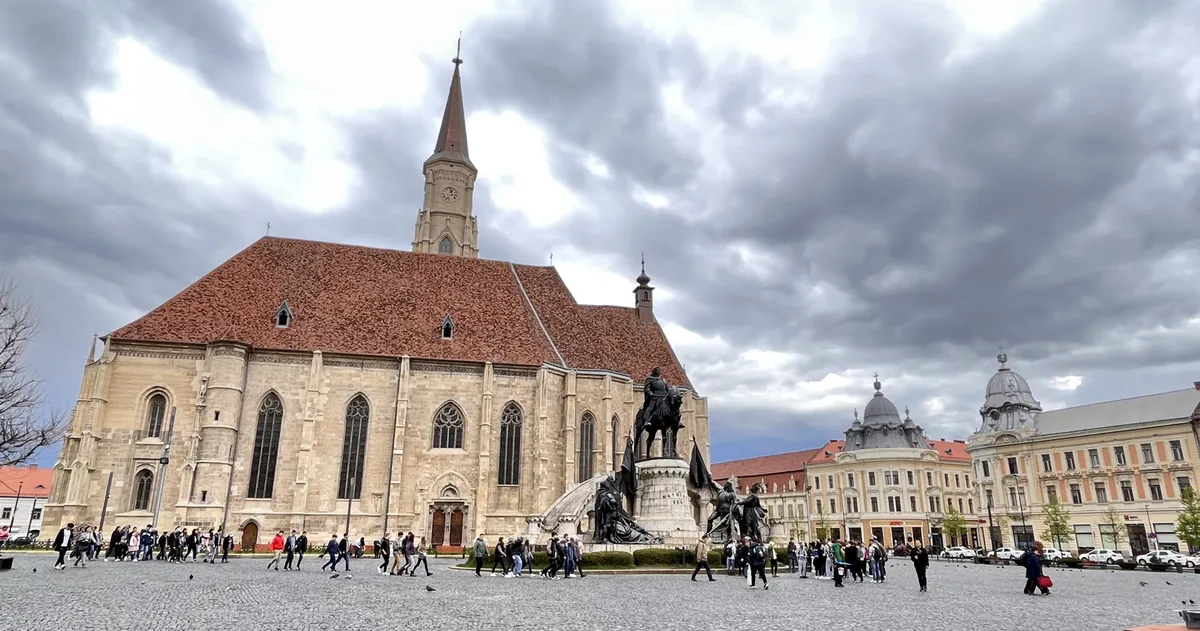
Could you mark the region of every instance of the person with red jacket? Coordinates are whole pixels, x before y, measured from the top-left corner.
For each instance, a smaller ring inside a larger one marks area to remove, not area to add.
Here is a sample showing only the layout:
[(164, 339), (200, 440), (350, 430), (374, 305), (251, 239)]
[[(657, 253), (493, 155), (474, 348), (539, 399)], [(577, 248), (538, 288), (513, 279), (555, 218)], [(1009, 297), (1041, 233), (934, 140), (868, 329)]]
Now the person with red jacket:
[(279, 564), (285, 545), (284, 534), (281, 529), (274, 537), (270, 545), (270, 549), (273, 553), (273, 557), (272, 561), (268, 563), (267, 569), (270, 570), (274, 566), (275, 571), (279, 571)]

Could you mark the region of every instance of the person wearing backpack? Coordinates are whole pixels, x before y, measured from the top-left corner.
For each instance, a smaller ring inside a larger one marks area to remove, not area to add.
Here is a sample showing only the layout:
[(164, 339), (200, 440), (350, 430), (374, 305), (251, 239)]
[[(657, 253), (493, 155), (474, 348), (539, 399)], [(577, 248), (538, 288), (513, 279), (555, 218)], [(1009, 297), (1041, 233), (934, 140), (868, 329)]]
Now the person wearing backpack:
[(769, 588), (765, 571), (766, 559), (766, 549), (760, 541), (751, 541), (747, 547), (748, 585), (749, 588), (754, 588), (756, 575), (761, 578), (764, 590), (768, 590)]
[(886, 553), (877, 538), (873, 537), (870, 547), (870, 568), (873, 583), (883, 583), (883, 568), (886, 557)]

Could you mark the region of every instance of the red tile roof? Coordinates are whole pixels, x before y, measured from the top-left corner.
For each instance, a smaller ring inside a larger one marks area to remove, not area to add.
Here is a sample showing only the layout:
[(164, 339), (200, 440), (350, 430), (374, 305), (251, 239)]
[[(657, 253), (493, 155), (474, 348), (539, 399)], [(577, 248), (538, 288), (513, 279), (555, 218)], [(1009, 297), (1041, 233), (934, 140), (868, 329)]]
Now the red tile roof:
[[(691, 386), (660, 326), (639, 321), (635, 308), (578, 305), (554, 268), (512, 265), (507, 262), (270, 237), (258, 240), (154, 310), (111, 334), (114, 340), (169, 343), (204, 344), (215, 341), (238, 341), (259, 349), (324, 352), (359, 355), (470, 361), (536, 366), (545, 363), (579, 369), (598, 369), (624, 373), (639, 381), (656, 365), (672, 383)], [(287, 328), (275, 327), (275, 313), (285, 299), (295, 318)], [(453, 340), (442, 339), (440, 325), (447, 314), (454, 324)]]
[(812, 460), (809, 461), (809, 464), (819, 464), (833, 462), (839, 452), (844, 448), (845, 440), (831, 440), (817, 450)]
[(53, 470), (40, 468), (35, 466), (27, 467), (0, 467), (0, 497), (15, 497), (19, 490), (22, 498), (48, 498), (52, 484)]
[[(936, 450), (940, 459), (948, 461), (955, 461), (970, 462), (970, 456), (966, 450), (966, 445), (964, 441), (929, 440), (932, 449)], [(949, 454), (946, 450), (950, 450)]]
[(743, 488), (748, 487), (754, 482), (762, 480), (770, 490), (774, 483), (785, 489), (789, 480), (794, 477), (798, 489), (803, 489), (806, 483), (805, 465), (818, 451), (814, 449), (805, 450), (718, 463), (714, 463), (711, 469), (714, 481), (721, 483), (735, 475)]
[[(770, 490), (772, 483), (777, 483), (784, 489), (789, 478), (795, 477), (798, 488), (803, 489), (806, 482), (807, 467), (816, 464), (832, 463), (844, 446), (844, 440), (831, 440), (821, 447), (807, 450), (770, 455), (713, 464), (711, 468), (714, 480), (720, 483), (732, 476), (736, 476), (744, 489), (755, 481), (764, 481)], [(964, 441), (929, 440), (930, 448), (936, 450), (940, 459), (947, 461), (970, 462)]]

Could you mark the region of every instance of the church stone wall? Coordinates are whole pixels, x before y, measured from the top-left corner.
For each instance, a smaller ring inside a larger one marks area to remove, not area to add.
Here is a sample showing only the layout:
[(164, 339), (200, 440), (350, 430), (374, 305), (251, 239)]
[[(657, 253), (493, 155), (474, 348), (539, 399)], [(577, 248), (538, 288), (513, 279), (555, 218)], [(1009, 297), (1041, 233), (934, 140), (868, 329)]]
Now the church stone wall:
[[(530, 532), (530, 520), (577, 482), (578, 422), (586, 410), (596, 417), (591, 469), (598, 475), (613, 468), (612, 415), (621, 419), (616, 441), (621, 451), (641, 402), (640, 389), (621, 375), (571, 372), (549, 367), (503, 367), (418, 360), (338, 357), (314, 353), (254, 352), (236, 344), (214, 344), (207, 347), (148, 347), (116, 342), (100, 359), (86, 366), (80, 398), (60, 457), (47, 513), (47, 531), (67, 521), (98, 523), (109, 471), (114, 473), (106, 526), (151, 523), (152, 510), (133, 511), (135, 473), (146, 468), (159, 478), (163, 439), (145, 437), (149, 396), (161, 390), (177, 410), (170, 463), (166, 468), (159, 525), (210, 528), (225, 523), (238, 530), (253, 522), (263, 546), (275, 529), (304, 529), (312, 536), (345, 530), (347, 500), (337, 498), (347, 403), (361, 392), (370, 406), (362, 491), (350, 505), (351, 534), (372, 540), (386, 529), (429, 534), (435, 509), (464, 510), (462, 541), (469, 544), (476, 534), (509, 535)], [(283, 402), (283, 417), (272, 497), (247, 498), (260, 404), (273, 391)], [(523, 409), (520, 482), (515, 486), (498, 486), (500, 415), (509, 400)], [(465, 420), (463, 449), (432, 449), (434, 415), (448, 401), (460, 407)], [(689, 395), (684, 405), (686, 430), (678, 442), (686, 458), (693, 430), (708, 457), (706, 400)]]

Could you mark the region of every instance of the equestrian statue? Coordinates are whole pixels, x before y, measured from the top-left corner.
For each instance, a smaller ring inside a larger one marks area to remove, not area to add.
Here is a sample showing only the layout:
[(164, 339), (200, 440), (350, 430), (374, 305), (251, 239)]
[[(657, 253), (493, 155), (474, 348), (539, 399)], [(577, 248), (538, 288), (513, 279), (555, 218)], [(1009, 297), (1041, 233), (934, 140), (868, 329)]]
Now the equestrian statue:
[[(644, 402), (635, 419), (635, 443), (638, 447), (639, 460), (650, 459), (651, 446), (659, 432), (662, 432), (663, 439), (662, 458), (678, 458), (676, 441), (679, 430), (683, 428), (681, 420), (681, 411), (683, 399), (683, 390), (670, 384), (662, 377), (660, 368), (655, 366), (644, 382)], [(643, 432), (648, 433), (643, 453), (641, 440)]]

